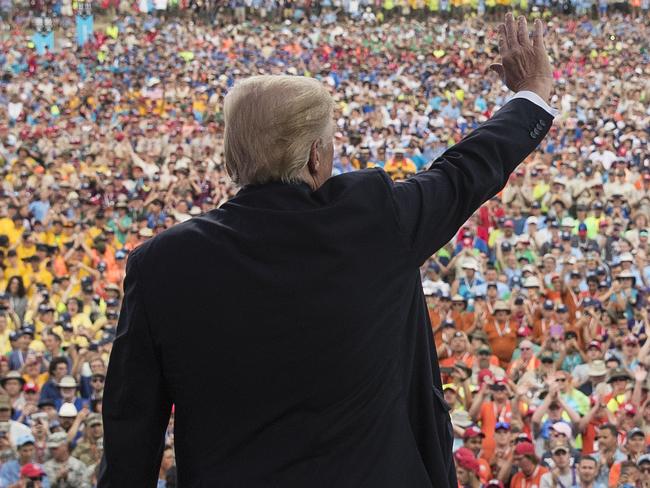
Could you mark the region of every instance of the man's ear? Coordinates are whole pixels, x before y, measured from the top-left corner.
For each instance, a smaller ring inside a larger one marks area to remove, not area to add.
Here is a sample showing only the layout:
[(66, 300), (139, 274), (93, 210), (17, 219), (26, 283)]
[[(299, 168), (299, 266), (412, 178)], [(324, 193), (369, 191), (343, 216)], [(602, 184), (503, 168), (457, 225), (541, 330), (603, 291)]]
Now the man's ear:
[(308, 163), (308, 167), (309, 173), (313, 175), (317, 173), (319, 169), (320, 165), (320, 144), (321, 146), (320, 138), (312, 143), (310, 150), (309, 160)]

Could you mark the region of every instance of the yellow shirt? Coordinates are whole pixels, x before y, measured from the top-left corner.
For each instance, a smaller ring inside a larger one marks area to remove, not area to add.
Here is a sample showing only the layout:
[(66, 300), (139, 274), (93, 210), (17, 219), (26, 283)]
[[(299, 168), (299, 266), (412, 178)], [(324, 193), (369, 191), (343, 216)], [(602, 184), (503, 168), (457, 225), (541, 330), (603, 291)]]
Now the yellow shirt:
[(33, 383), (37, 385), (39, 389), (39, 391), (48, 379), (50, 375), (46, 372), (40, 374), (35, 378), (33, 378), (25, 374), (23, 375), (23, 379), (28, 383)]
[(89, 316), (84, 313), (80, 313), (71, 318), (71, 323), (73, 326), (75, 334), (78, 333), (78, 329), (81, 327), (85, 328), (90, 331), (93, 330), (93, 326), (92, 322), (89, 317)]
[(15, 231), (15, 226), (13, 220), (7, 217), (3, 217), (5, 218), (0, 218), (0, 235), (4, 234), (5, 235), (9, 236), (10, 234), (11, 233)]
[(26, 246), (21, 244), (17, 246), (16, 250), (17, 256), (21, 259), (33, 256), (36, 252), (36, 245)]
[(11, 332), (11, 328), (8, 325), (4, 332), (0, 333), (0, 354), (5, 355), (11, 352), (11, 345), (9, 340), (9, 336)]
[(16, 266), (10, 266), (8, 265), (5, 269), (5, 276), (6, 276), (8, 280), (13, 276), (20, 276), (22, 277), (26, 269), (24, 265), (21, 261), (18, 261)]

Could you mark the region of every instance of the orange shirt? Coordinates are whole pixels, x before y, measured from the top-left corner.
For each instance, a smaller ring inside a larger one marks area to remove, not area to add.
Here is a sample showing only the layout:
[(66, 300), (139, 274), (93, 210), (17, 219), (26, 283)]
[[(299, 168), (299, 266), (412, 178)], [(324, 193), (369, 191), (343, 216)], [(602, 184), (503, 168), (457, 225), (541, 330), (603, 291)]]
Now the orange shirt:
[(486, 334), (494, 355), (498, 357), (502, 368), (506, 369), (517, 344), (517, 328), (515, 323), (508, 320), (503, 324), (498, 324), (494, 318), (490, 318), (484, 328)]
[(550, 328), (552, 320), (550, 318), (548, 319), (541, 318), (534, 321), (532, 334), (533, 336), (533, 341), (539, 344), (543, 343), (549, 336), (550, 332)]
[(540, 486), (542, 474), (543, 475), (548, 472), (548, 469), (540, 465), (535, 468), (530, 477), (526, 477), (523, 472), (520, 471), (515, 474), (511, 480), (510, 485), (511, 488), (536, 488)]
[(600, 419), (600, 420), (596, 418), (592, 419), (586, 427), (584, 432), (582, 435), (583, 445), (582, 450), (583, 454), (588, 455), (592, 455), (595, 451), (595, 445), (597, 433), (597, 427), (607, 423), (608, 421), (607, 417)]
[(482, 458), (478, 458), (477, 460), (479, 464), (479, 479), (481, 484), (485, 485), (488, 481), (492, 479), (492, 471), (489, 464), (486, 460)]
[(473, 324), (474, 320), (474, 312), (464, 312), (460, 313), (456, 311), (452, 311), (452, 318), (455, 322), (457, 326), (460, 330), (465, 332), (470, 329)]
[(455, 367), (456, 363), (460, 362), (464, 364), (469, 368), (471, 368), (473, 363), (473, 356), (467, 352), (462, 353), (453, 355), (440, 361), (440, 366), (445, 367)]
[[(443, 320), (443, 316), (440, 315), (439, 310), (430, 308), (429, 307), (428, 311), (431, 324), (432, 330), (434, 330), (439, 327)], [(439, 348), (442, 343), (442, 335), (439, 329), (434, 336), (434, 341), (436, 345), (436, 348)]]
[(620, 478), (621, 472), (621, 462), (616, 462), (611, 466), (609, 474), (609, 487), (613, 487), (614, 488), (618, 486), (618, 482)]
[(505, 406), (498, 408), (494, 402), (490, 401), (486, 401), (482, 405), (480, 410), (478, 419), (480, 423), (482, 432), (485, 434), (482, 447), (483, 451), (482, 457), (489, 459), (492, 457), (495, 446), (494, 436), (495, 428), (497, 422), (504, 422), (511, 423), (512, 419), (512, 410), (510, 402), (506, 402)]

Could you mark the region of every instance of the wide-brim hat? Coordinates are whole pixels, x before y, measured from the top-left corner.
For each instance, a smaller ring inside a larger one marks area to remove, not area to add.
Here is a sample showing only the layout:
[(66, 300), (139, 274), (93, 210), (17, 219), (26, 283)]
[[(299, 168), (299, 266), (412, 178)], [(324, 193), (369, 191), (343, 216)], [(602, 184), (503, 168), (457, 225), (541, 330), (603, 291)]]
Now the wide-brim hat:
[(633, 273), (632, 273), (628, 270), (622, 270), (617, 276), (616, 274), (616, 279), (632, 279), (633, 281), (633, 285), (636, 281), (636, 278)]
[(78, 386), (76, 381), (73, 376), (65, 375), (57, 385), (58, 387), (67, 388), (75, 388)]
[(21, 384), (21, 388), (26, 383), (25, 379), (16, 371), (10, 371), (1, 379), (0, 380), (0, 385), (4, 388), (7, 381), (12, 380), (18, 380)]
[(607, 375), (608, 371), (607, 367), (604, 361), (600, 360), (595, 360), (589, 365), (588, 372), (588, 376), (598, 377)]
[(494, 315), (498, 311), (505, 311), (510, 312), (511, 310), (510, 306), (505, 302), (503, 301), (497, 301), (494, 306), (493, 311)]

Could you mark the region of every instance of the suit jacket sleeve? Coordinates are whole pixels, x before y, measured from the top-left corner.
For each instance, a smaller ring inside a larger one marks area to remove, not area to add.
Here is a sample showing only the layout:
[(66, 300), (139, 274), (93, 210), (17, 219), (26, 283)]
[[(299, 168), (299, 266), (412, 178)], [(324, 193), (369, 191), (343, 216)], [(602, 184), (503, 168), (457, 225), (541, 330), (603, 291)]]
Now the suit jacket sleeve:
[(400, 228), (404, 234), (412, 255), (418, 266), (452, 238), (459, 228), (483, 203), (498, 193), (505, 185), (512, 171), (537, 147), (552, 125), (553, 116), (536, 104), (524, 98), (518, 98), (510, 101), (492, 117), (434, 161), (428, 170), (417, 174), (403, 182), (392, 185), (392, 193)]
[(124, 284), (124, 296), (114, 344), (108, 368), (103, 403), (104, 439), (104, 454), (101, 462), (98, 488), (156, 487), (164, 443), (164, 436), (171, 409), (171, 400), (164, 386), (160, 359), (152, 337), (142, 297), (142, 284), (138, 278), (138, 251), (129, 256)]

